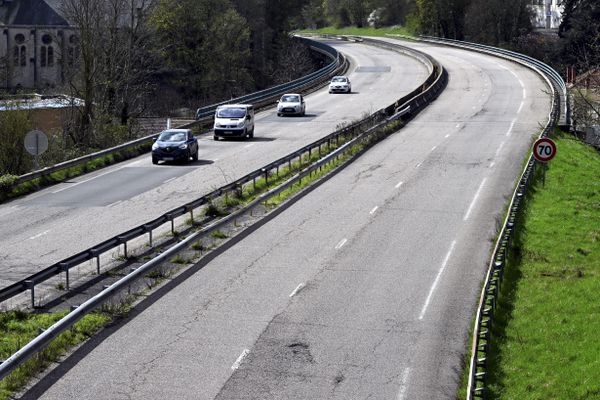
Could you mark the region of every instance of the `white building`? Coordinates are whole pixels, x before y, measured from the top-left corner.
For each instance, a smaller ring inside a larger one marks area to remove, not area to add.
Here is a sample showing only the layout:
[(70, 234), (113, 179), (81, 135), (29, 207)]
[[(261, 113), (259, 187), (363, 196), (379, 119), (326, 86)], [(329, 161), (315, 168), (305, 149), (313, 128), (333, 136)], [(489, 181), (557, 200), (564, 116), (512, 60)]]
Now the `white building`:
[(64, 83), (64, 69), (73, 63), (77, 55), (78, 48), (76, 32), (58, 10), (58, 0), (0, 0), (0, 88), (34, 88), (43, 89), (58, 86)]
[(534, 12), (534, 18), (532, 22), (534, 28), (539, 29), (558, 29), (561, 23), (564, 6), (564, 0), (532, 0), (532, 8)]

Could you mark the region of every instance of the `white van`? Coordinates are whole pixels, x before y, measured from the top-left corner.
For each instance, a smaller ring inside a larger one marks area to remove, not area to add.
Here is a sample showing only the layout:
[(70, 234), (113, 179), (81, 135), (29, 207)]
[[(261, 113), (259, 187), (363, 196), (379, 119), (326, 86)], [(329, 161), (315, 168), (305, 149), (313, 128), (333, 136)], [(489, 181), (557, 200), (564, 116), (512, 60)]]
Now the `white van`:
[(231, 104), (229, 105), (222, 105), (217, 107), (214, 120), (214, 140), (219, 140), (219, 137), (245, 137), (252, 138), (254, 135), (254, 109), (252, 105), (246, 104)]

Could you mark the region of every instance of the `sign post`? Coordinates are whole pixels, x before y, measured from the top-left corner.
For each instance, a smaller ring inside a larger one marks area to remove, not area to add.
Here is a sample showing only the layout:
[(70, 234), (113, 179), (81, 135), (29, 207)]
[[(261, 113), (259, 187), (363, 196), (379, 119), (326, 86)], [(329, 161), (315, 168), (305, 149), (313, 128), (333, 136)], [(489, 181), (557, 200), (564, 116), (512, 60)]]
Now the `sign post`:
[(533, 146), (533, 155), (535, 159), (543, 164), (542, 181), (543, 187), (545, 184), (545, 175), (547, 167), (548, 162), (555, 157), (557, 151), (555, 142), (548, 138), (544, 137), (536, 140)]
[(48, 139), (46, 135), (42, 132), (38, 130), (32, 130), (26, 134), (24, 140), (24, 144), (26, 151), (30, 154), (34, 156), (34, 166), (35, 170), (39, 169), (38, 156), (43, 153), (48, 149)]

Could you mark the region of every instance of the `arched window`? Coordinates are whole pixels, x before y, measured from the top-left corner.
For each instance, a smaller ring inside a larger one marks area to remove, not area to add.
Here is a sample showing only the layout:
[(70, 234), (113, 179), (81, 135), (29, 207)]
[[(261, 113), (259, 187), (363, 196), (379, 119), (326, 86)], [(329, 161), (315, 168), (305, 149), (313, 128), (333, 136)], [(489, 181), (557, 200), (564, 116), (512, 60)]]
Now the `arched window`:
[(69, 37), (69, 45), (67, 49), (67, 65), (72, 66), (76, 63), (79, 56), (78, 37), (74, 34)]
[(20, 33), (15, 35), (14, 40), (16, 44), (13, 49), (13, 66), (26, 66), (26, 53), (27, 51), (25, 43), (24, 45), (25, 40), (25, 36)]
[(40, 63), (41, 67), (52, 67), (54, 64), (54, 53), (52, 44), (53, 40), (51, 34), (44, 34), (41, 39), (43, 45), (40, 50)]
[(47, 54), (48, 60), (47, 58), (48, 65), (49, 67), (53, 67), (54, 63), (54, 57), (53, 46), (48, 46), (47, 50)]

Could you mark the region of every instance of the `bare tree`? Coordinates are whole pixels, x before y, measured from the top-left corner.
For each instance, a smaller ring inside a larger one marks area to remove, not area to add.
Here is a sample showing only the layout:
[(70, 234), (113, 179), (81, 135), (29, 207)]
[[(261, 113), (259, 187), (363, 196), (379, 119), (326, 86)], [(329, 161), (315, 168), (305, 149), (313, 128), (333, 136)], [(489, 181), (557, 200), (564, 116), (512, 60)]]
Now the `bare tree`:
[[(67, 74), (67, 81), (72, 94), (83, 99), (85, 103), (73, 128), (68, 133), (75, 145), (100, 146), (111, 144), (112, 139), (106, 137), (110, 127), (115, 119), (125, 126), (131, 115), (139, 114), (143, 109), (143, 99), (150, 89), (147, 77), (151, 74), (149, 45), (152, 37), (146, 27), (146, 16), (151, 0), (63, 0), (61, 11), (76, 29), (77, 43), (76, 57)], [(70, 55), (63, 55), (63, 59), (68, 59)]]

